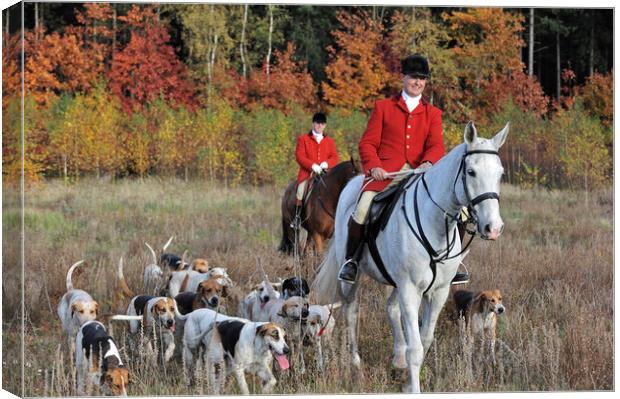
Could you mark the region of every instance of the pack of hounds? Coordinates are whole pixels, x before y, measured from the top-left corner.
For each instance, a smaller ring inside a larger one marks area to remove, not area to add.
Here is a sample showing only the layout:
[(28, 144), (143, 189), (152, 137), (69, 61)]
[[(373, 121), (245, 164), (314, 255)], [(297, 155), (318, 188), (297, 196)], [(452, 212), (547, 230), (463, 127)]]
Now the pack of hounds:
[[(86, 291), (72, 287), (72, 272), (84, 262), (80, 260), (69, 268), (66, 278), (66, 291), (58, 306), (58, 315), (75, 359), (78, 396), (90, 393), (93, 388), (105, 395), (126, 396), (132, 375), (123, 361), (115, 339), (111, 337), (102, 321), (124, 321), (129, 323), (130, 343), (129, 353), (137, 354), (138, 336), (144, 340), (148, 351), (155, 351), (162, 365), (180, 356), (190, 386), (194, 384), (199, 356), (207, 369), (211, 394), (220, 394), (225, 378), (233, 374), (243, 395), (251, 393), (244, 374), (253, 373), (261, 382), (262, 393), (270, 393), (277, 382), (273, 369), (285, 371), (293, 367), (303, 373), (305, 369), (304, 353), (311, 351), (319, 371), (324, 369), (326, 355), (333, 352), (333, 333), (336, 322), (333, 313), (342, 304), (310, 305), (308, 298), (310, 291), (307, 281), (300, 277), (292, 277), (271, 283), (263, 270), (263, 280), (239, 301), (228, 301), (231, 289), (238, 289), (224, 267), (211, 267), (206, 259), (198, 258), (186, 263), (185, 257), (165, 252), (172, 240), (172, 236), (158, 255), (150, 245), (145, 243), (153, 259), (144, 269), (144, 294), (137, 295), (129, 288), (123, 274), (123, 258), (119, 260), (117, 275), (122, 292), (129, 300), (125, 315), (101, 315), (99, 304)], [(453, 287), (448, 307), (457, 319), (465, 323), (470, 334), (482, 338), (489, 356), (495, 361), (494, 353), (497, 317), (505, 311), (499, 289), (475, 293)]]

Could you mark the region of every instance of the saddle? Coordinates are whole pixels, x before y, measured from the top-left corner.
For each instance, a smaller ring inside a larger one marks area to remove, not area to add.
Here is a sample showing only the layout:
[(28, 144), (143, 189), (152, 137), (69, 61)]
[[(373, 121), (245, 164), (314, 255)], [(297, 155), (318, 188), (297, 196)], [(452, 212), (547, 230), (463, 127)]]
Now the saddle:
[(405, 179), (396, 185), (392, 186), (381, 192), (374, 197), (370, 207), (368, 221), (365, 228), (365, 240), (368, 245), (369, 250), (372, 257), (379, 270), (388, 283), (395, 287), (397, 286), (387, 271), (382, 261), (375, 241), (380, 231), (384, 229), (402, 194), (408, 186), (418, 179), (422, 175), (416, 175), (413, 180)]

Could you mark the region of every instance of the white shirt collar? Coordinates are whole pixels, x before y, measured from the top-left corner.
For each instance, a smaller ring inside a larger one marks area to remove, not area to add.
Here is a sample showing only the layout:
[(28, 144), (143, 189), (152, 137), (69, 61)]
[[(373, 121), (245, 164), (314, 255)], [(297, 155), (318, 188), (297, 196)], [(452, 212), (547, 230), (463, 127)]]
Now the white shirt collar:
[(414, 110), (418, 105), (420, 102), (421, 98), (421, 94), (415, 97), (410, 96), (403, 90), (401, 94), (402, 97), (406, 104), (409, 111), (410, 112)]
[(324, 135), (315, 131), (313, 128), (312, 131), (313, 136), (318, 143), (323, 139)]

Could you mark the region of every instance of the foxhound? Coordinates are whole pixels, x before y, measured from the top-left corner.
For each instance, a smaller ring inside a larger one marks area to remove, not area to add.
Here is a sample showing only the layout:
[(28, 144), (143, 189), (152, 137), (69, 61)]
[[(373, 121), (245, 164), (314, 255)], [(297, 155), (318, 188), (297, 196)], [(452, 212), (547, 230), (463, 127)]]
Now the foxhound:
[(127, 396), (127, 387), (130, 381), (130, 373), (123, 363), (119, 351), (113, 338), (109, 336), (103, 324), (94, 319), (83, 324), (78, 331), (75, 341), (76, 351), (75, 355), (77, 375), (77, 387), (78, 395), (85, 396), (85, 385), (99, 386), (105, 395)]
[(227, 316), (211, 309), (205, 308), (201, 308), (193, 311), (186, 315), (184, 322), (184, 329), (182, 337), (183, 346), (182, 353), (184, 367), (186, 368), (186, 373), (189, 377), (189, 384), (193, 384), (196, 360), (195, 356), (198, 352), (199, 348), (205, 349), (209, 347), (209, 342), (206, 338), (206, 334), (214, 327), (216, 322), (228, 320), (245, 320), (240, 318)]
[(332, 337), (335, 326), (335, 318), (332, 313), (336, 309), (340, 307), (342, 303), (336, 303), (329, 305), (310, 305), (308, 309), (308, 314), (306, 322), (303, 326), (303, 341), (304, 345), (314, 348), (315, 352), (315, 358), (318, 369), (323, 371), (324, 363), (324, 349), (328, 350), (332, 349)]
[(300, 277), (292, 277), (283, 281), (281, 286), (282, 294), (282, 299), (287, 299), (294, 296), (307, 297), (310, 291), (309, 286), (307, 282), (304, 278)]
[(201, 282), (195, 292), (183, 292), (177, 295), (175, 298), (180, 313), (184, 315), (196, 309), (204, 308), (217, 309), (220, 305), (222, 299), (227, 297), (227, 287), (220, 284), (218, 278), (212, 278)]
[[(172, 272), (167, 287), (170, 296), (175, 297), (180, 293), (188, 291), (192, 292), (195, 291), (196, 287), (188, 288), (188, 283), (193, 277), (199, 280), (199, 282), (204, 280), (200, 278), (206, 276), (205, 280), (211, 276), (209, 273), (211, 269), (207, 260), (202, 258), (198, 258), (193, 260), (189, 269), (187, 270), (180, 269)], [(183, 259), (186, 257), (184, 252)]]
[(217, 278), (219, 283), (224, 286), (231, 287), (234, 285), (227, 272), (227, 268), (218, 267), (214, 267), (203, 273), (193, 270), (174, 273), (169, 283), (168, 288), (169, 295), (175, 296), (182, 292), (195, 292), (199, 284), (203, 281), (213, 278)]
[(257, 320), (258, 317), (261, 310), (269, 300), (280, 298), (280, 292), (276, 290), (274, 284), (264, 280), (261, 283), (256, 285), (251, 292), (240, 301), (239, 306), (239, 313), (241, 317), (250, 320)]
[(85, 261), (81, 260), (71, 266), (68, 271), (66, 277), (66, 287), (67, 291), (61, 299), (58, 305), (57, 312), (62, 324), (62, 328), (66, 332), (70, 349), (73, 347), (74, 339), (76, 332), (82, 325), (88, 321), (95, 320), (99, 312), (99, 304), (85, 291), (74, 288), (72, 282), (72, 274), (75, 269)]
[(256, 375), (262, 382), (262, 393), (269, 393), (277, 382), (272, 372), (274, 357), (280, 369), (285, 370), (289, 368), (289, 363), (286, 355), (290, 352), (286, 340), (286, 334), (283, 328), (275, 323), (252, 322), (245, 320), (226, 320), (218, 323), (207, 333), (206, 340), (210, 343), (207, 349), (207, 353), (210, 383), (214, 395), (219, 395), (221, 386), (226, 376), (234, 374), (242, 394), (248, 395), (249, 391), (245, 376), (246, 371)]
[(123, 264), (121, 258), (118, 269), (118, 276), (123, 294), (132, 298), (125, 313), (129, 316), (142, 316), (142, 320), (129, 320), (130, 332), (135, 335), (140, 331), (140, 324), (144, 329), (145, 335), (150, 351), (154, 349), (149, 338), (162, 339), (165, 350), (163, 356), (165, 362), (169, 361), (173, 356), (175, 347), (174, 334), (176, 327), (176, 322), (175, 317), (182, 317), (177, 308), (175, 300), (173, 298), (157, 296), (143, 295), (135, 295), (133, 291), (127, 286), (123, 274)]
[(497, 317), (505, 312), (505, 308), (502, 302), (502, 296), (499, 289), (478, 292), (477, 294), (466, 290), (457, 290), (452, 293), (455, 309), (459, 318), (465, 320), (467, 331), (471, 333), (475, 337), (486, 343), (486, 347), (493, 363), (495, 363), (495, 353), (496, 331)]

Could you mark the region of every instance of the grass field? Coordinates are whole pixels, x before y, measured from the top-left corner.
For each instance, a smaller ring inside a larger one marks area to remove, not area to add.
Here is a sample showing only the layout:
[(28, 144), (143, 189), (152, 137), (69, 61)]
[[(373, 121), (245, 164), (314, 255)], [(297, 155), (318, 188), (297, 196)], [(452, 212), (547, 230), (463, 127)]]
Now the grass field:
[[(74, 396), (72, 361), (68, 357), (55, 308), (65, 289), (65, 272), (76, 260), (87, 260), (80, 272), (74, 274), (74, 286), (87, 290), (102, 305), (104, 313), (125, 311), (127, 300), (118, 294), (115, 272), (120, 255), (125, 258), (125, 274), (130, 286), (137, 292), (142, 286), (142, 270), (150, 259), (144, 241), (159, 247), (172, 235), (176, 237), (169, 251), (181, 254), (186, 248), (193, 257), (206, 257), (212, 265), (228, 267), (229, 275), (245, 290), (261, 279), (255, 268), (258, 256), (270, 276), (290, 277), (298, 268), (310, 279), (319, 258), (310, 259), (301, 267), (276, 251), (280, 238), (279, 204), (282, 187), (221, 189), (205, 182), (155, 178), (141, 181), (102, 182), (87, 180), (69, 186), (54, 180), (26, 190), (25, 229), (25, 285), (26, 313), (24, 383), (26, 396)], [(472, 275), (469, 290), (501, 288), (507, 312), (499, 321), (496, 368), (484, 364), (469, 345), (462, 345), (456, 326), (442, 316), (422, 373), (422, 390), (433, 392), (613, 390), (613, 204), (612, 189), (590, 194), (587, 208), (583, 193), (535, 191), (503, 186), (501, 207), (506, 230), (498, 242), (475, 241), (465, 262)], [(400, 392), (402, 376), (390, 370), (392, 339), (384, 308), (389, 290), (367, 279), (361, 291), (360, 352), (363, 364), (363, 376), (353, 374), (344, 350), (329, 360), (325, 374), (310, 368), (305, 374), (289, 373), (280, 376), (274, 393), (285, 394), (364, 392)], [(19, 199), (14, 189), (3, 187), (3, 388), (21, 395), (20, 248), (19, 244), (20, 216)], [(129, 395), (161, 395), (204, 394), (209, 391), (205, 380), (188, 389), (178, 360), (163, 369), (147, 359), (127, 359), (125, 345), (121, 351), (135, 377)], [(124, 326), (115, 323), (113, 331), (119, 342), (125, 342)], [(338, 314), (336, 335), (341, 335), (343, 320)], [(225, 393), (237, 393), (235, 384), (228, 383)]]

